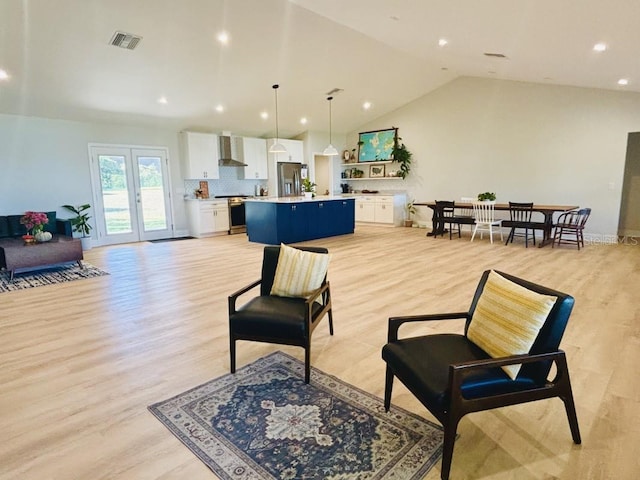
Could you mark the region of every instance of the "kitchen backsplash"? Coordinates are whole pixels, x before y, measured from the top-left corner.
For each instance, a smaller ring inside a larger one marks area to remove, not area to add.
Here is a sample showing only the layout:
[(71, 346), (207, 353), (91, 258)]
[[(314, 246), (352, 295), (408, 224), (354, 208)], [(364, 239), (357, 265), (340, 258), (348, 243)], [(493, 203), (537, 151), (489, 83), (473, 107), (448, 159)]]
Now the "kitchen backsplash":
[[(247, 180), (241, 177), (243, 173), (239, 167), (220, 167), (219, 171), (220, 179), (208, 180), (209, 192), (209, 196), (213, 197), (217, 195), (231, 195), (238, 194), (251, 196), (255, 194), (255, 188), (256, 184), (263, 188), (267, 188), (267, 180)], [(185, 198), (195, 198), (195, 190), (199, 188), (200, 180), (184, 180)]]

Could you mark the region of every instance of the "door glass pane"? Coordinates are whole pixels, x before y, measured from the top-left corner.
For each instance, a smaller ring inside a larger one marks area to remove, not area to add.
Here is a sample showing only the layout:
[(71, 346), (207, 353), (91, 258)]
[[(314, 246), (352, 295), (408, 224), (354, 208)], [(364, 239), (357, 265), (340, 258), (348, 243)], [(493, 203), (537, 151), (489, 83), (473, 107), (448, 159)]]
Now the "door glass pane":
[(107, 235), (112, 234), (128, 233), (132, 232), (131, 213), (129, 203), (129, 197), (127, 183), (125, 156), (115, 156), (99, 155), (98, 158), (105, 221)]
[(167, 226), (165, 206), (165, 196), (161, 157), (145, 157), (141, 156), (137, 158), (141, 193), (140, 197), (144, 231), (165, 230)]

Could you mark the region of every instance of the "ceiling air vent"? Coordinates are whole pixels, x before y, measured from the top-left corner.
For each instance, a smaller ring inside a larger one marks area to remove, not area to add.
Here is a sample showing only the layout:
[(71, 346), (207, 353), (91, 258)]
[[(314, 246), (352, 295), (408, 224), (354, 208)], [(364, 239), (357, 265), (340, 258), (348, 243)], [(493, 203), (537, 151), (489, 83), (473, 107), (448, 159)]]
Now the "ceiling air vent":
[(131, 50), (133, 50), (138, 44), (143, 37), (123, 32), (116, 31), (110, 41), (111, 45)]
[(507, 59), (506, 55), (500, 53), (496, 53), (486, 52), (483, 54), (488, 57), (501, 58)]

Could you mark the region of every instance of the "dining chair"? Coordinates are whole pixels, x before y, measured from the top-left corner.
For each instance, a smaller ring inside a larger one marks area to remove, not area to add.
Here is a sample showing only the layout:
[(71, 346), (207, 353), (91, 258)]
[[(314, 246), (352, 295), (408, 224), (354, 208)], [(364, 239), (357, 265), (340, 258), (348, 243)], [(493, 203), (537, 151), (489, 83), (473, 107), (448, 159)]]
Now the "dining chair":
[[(515, 236), (524, 236), (525, 240), (525, 247), (528, 248), (528, 241), (530, 237), (532, 238), (534, 247), (536, 245), (535, 230), (536, 224), (531, 219), (533, 211), (533, 202), (525, 203), (513, 202), (509, 202), (509, 220), (503, 221), (503, 225), (511, 230), (510, 231), (505, 244), (506, 245), (513, 242)], [(516, 232), (517, 229), (524, 229), (524, 234)]]
[[(471, 232), (475, 223), (475, 220), (472, 206), (470, 207), (462, 207), (459, 205), (454, 203), (454, 210), (451, 216), (446, 220), (450, 225), (450, 240), (452, 236), (453, 225), (457, 225), (458, 235), (459, 239), (461, 236), (461, 226), (465, 225), (469, 225)], [(476, 199), (471, 197), (462, 197), (460, 202), (467, 204), (471, 204)]]
[[(333, 319), (330, 286), (326, 278), (326, 269), (328, 265), (328, 249), (319, 247), (291, 247), (282, 245), (264, 247), (261, 278), (233, 293), (228, 298), (230, 349), (230, 373), (236, 373), (236, 340), (244, 340), (298, 346), (305, 349), (305, 384), (310, 382), (310, 354), (312, 333), (324, 317), (328, 315), (329, 333), (333, 336)], [(260, 285), (260, 294), (238, 308), (237, 304), (239, 297)]]
[(471, 239), (472, 243), (477, 232), (480, 231), (480, 237), (482, 240), (483, 232), (488, 231), (490, 236), (490, 242), (493, 243), (493, 228), (496, 226), (500, 234), (501, 242), (503, 239), (502, 228), (502, 219), (495, 219), (495, 201), (475, 201), (472, 203), (474, 214), (475, 224)]
[(584, 247), (584, 238), (583, 233), (584, 227), (591, 213), (591, 208), (585, 208), (572, 211), (566, 212), (560, 215), (554, 229), (554, 236), (552, 242), (552, 248), (556, 245), (563, 243), (568, 244), (576, 244), (579, 251), (581, 246)]
[[(388, 343), (382, 348), (382, 358), (386, 364), (384, 407), (389, 412), (394, 378), (398, 378), (404, 385), (444, 427), (444, 437), (441, 478), (445, 480), (449, 477), (458, 423), (469, 413), (557, 397), (563, 401), (574, 444), (581, 444), (581, 438), (565, 353), (558, 349), (574, 304), (574, 297), (498, 271), (485, 271), (479, 282), (469, 310), (464, 312), (391, 317), (388, 321)], [(464, 334), (447, 333), (400, 337), (399, 330), (403, 324), (411, 322), (414, 330), (420, 323), (465, 319)], [(537, 423), (534, 419), (519, 432), (525, 432)]]

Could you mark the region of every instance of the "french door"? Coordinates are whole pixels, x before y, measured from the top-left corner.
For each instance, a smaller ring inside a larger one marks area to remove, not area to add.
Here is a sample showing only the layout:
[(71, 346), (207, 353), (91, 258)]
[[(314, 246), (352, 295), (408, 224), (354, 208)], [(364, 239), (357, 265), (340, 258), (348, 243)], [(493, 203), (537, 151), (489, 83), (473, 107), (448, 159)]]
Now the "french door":
[(94, 194), (96, 228), (99, 245), (105, 245), (168, 238), (173, 236), (168, 165), (168, 154), (166, 149), (97, 145), (89, 145), (91, 164), (91, 171)]

